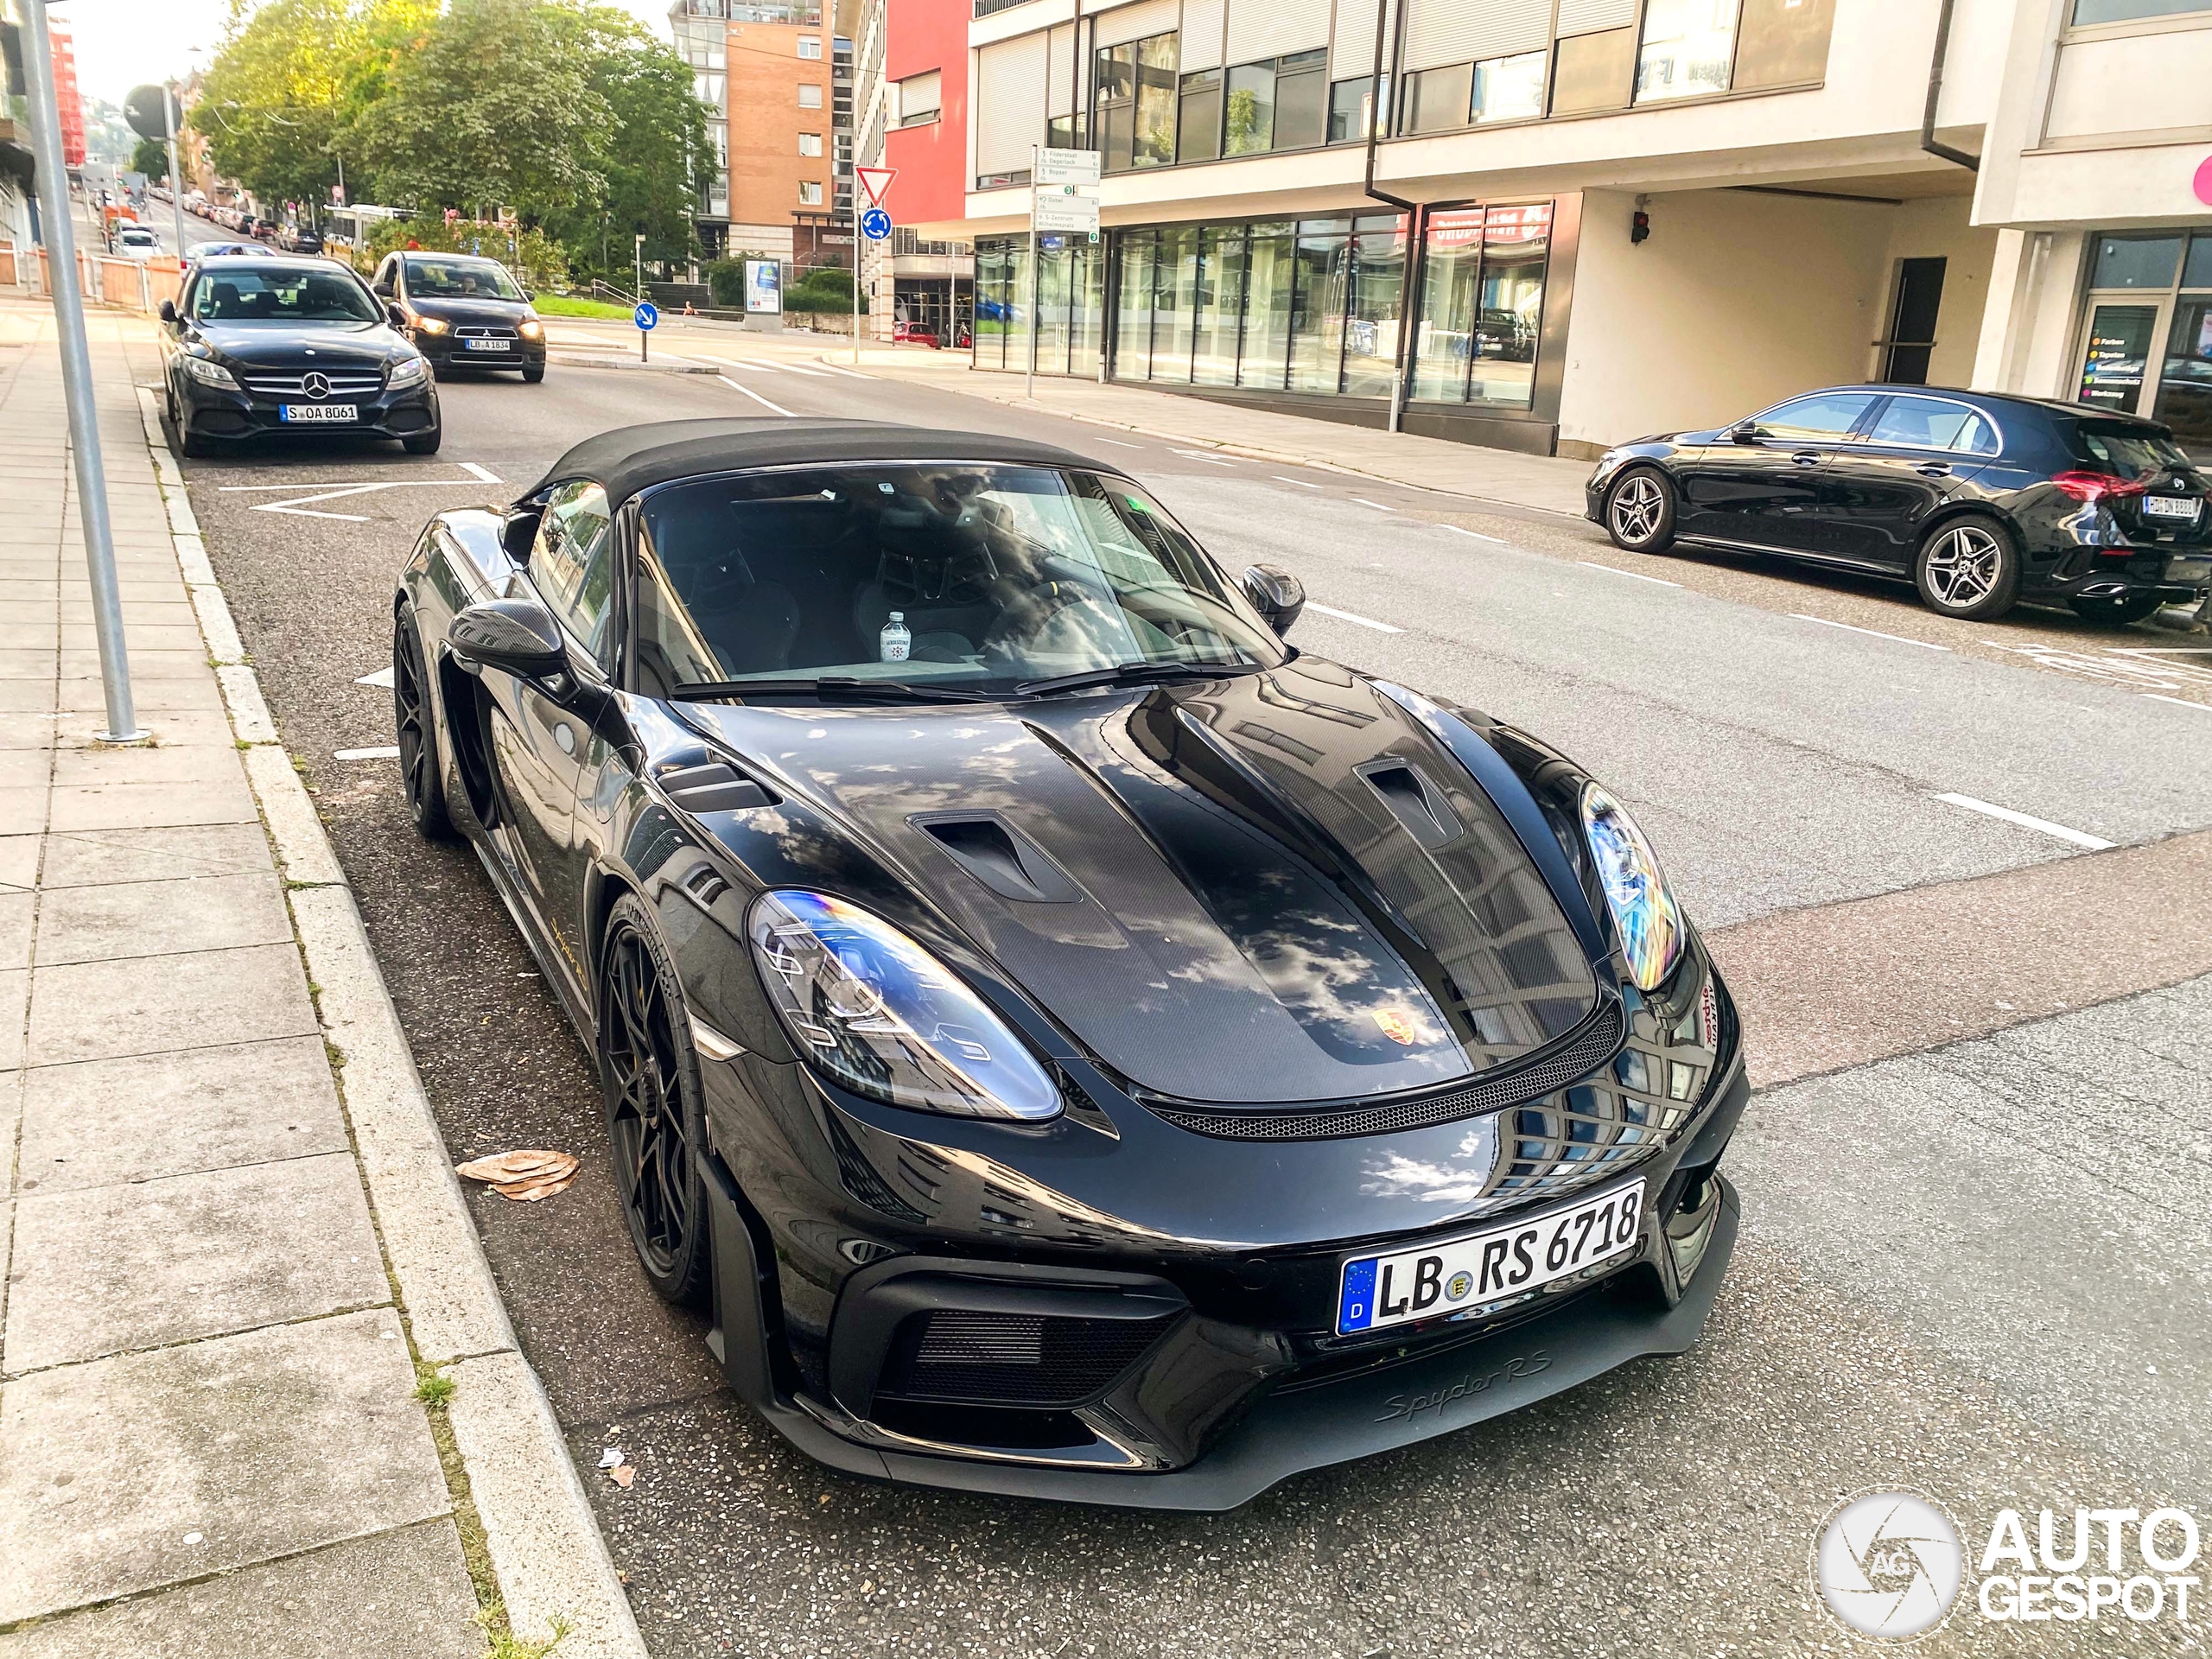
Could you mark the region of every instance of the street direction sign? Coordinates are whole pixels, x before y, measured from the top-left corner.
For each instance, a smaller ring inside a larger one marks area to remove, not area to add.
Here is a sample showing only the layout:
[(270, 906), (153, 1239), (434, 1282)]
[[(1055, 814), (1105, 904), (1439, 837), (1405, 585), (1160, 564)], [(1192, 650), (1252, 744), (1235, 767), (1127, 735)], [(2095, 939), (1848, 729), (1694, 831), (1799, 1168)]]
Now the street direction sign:
[(1096, 187), (1101, 180), (1100, 155), (1096, 150), (1045, 148), (1038, 150), (1035, 182), (1039, 187), (1067, 185)]
[(657, 326), (658, 316), (657, 307), (650, 302), (641, 302), (634, 308), (633, 320), (637, 327), (642, 331), (650, 331)]
[(1100, 226), (1098, 198), (1073, 185), (1039, 188), (1033, 196), (1035, 228), (1040, 232), (1095, 232)]
[(882, 205), (899, 171), (893, 167), (855, 167), (855, 175), (869, 202), (879, 207)]
[(880, 241), (890, 237), (893, 227), (892, 219), (887, 212), (880, 207), (869, 208), (861, 217), (859, 223), (863, 234), (872, 240)]

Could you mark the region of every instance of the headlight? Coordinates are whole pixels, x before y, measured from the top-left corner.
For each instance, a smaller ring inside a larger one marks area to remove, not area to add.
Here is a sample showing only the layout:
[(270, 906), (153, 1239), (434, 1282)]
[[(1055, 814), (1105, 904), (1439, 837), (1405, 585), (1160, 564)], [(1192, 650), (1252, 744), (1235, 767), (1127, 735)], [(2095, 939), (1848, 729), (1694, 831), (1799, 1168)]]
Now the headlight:
[(444, 320), (435, 317), (420, 315), (411, 318), (412, 326), (422, 332), (435, 336), (445, 334), (450, 325)]
[(429, 366), (426, 360), (418, 355), (398, 360), (391, 365), (387, 378), (387, 387), (397, 389), (421, 383), (429, 376)]
[(1058, 1090), (1024, 1045), (959, 978), (908, 937), (880, 918), (842, 900), (807, 891), (778, 891), (763, 894), (753, 905), (747, 926), (753, 950), (772, 1002), (801, 1055), (848, 1089), (892, 1104), (947, 1115), (1033, 1122), (1051, 1118), (1061, 1109)]
[(522, 321), (518, 325), (518, 332), (524, 338), (534, 340), (539, 338), (543, 334), (543, 323), (534, 319)]
[(207, 358), (187, 354), (181, 358), (182, 368), (188, 378), (205, 385), (235, 391), (242, 389), (228, 368)]
[(1656, 990), (1669, 978), (1681, 956), (1686, 928), (1649, 842), (1624, 807), (1598, 785), (1586, 785), (1580, 802), (1583, 827), (1620, 936), (1623, 954), (1634, 983), (1645, 991)]

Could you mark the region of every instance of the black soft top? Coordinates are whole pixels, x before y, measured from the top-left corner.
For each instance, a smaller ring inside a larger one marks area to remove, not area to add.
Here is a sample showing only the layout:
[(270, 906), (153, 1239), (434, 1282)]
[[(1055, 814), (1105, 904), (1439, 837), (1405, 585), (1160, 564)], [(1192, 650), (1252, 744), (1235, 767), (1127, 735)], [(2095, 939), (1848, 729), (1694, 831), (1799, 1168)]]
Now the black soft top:
[(559, 483), (596, 481), (614, 507), (645, 490), (669, 480), (764, 467), (906, 461), (983, 461), (1099, 471), (1100, 463), (1052, 446), (987, 434), (938, 430), (892, 423), (824, 418), (764, 416), (690, 419), (642, 424), (610, 430), (579, 442), (561, 457), (530, 493), (532, 497)]

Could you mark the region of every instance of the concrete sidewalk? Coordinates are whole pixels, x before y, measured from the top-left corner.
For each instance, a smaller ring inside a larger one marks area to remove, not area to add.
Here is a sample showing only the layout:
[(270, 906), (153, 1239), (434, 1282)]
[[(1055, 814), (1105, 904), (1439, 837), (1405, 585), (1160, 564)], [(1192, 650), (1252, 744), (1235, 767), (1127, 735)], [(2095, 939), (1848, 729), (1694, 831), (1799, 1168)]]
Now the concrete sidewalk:
[[(262, 704), (167, 454), (152, 454), (123, 339), (144, 323), (93, 315), (98, 399), (133, 680), (149, 745), (108, 747), (54, 331), (46, 308), (0, 300), (0, 1659), (99, 1654), (453, 1656), (484, 1653), (491, 1634), (540, 1639), (573, 1621), (563, 1656), (644, 1651), (537, 1383), (516, 1349), (339, 868)], [(418, 1399), (418, 1379), (436, 1373), (454, 1385), (448, 1400)]]

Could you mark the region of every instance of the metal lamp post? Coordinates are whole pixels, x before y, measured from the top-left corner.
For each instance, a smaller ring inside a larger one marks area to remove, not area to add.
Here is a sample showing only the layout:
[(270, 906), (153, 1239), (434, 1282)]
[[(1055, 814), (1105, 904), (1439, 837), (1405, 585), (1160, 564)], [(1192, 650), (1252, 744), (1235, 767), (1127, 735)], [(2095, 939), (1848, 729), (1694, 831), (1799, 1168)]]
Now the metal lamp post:
[(45, 0), (23, 0), (29, 35), (25, 57), (30, 91), (38, 190), (49, 254), (50, 284), (60, 336), (69, 434), (90, 581), (96, 639), (101, 663), (107, 721), (103, 741), (130, 742), (149, 735), (137, 723), (130, 679), (83, 304), (77, 276), (77, 261)]

